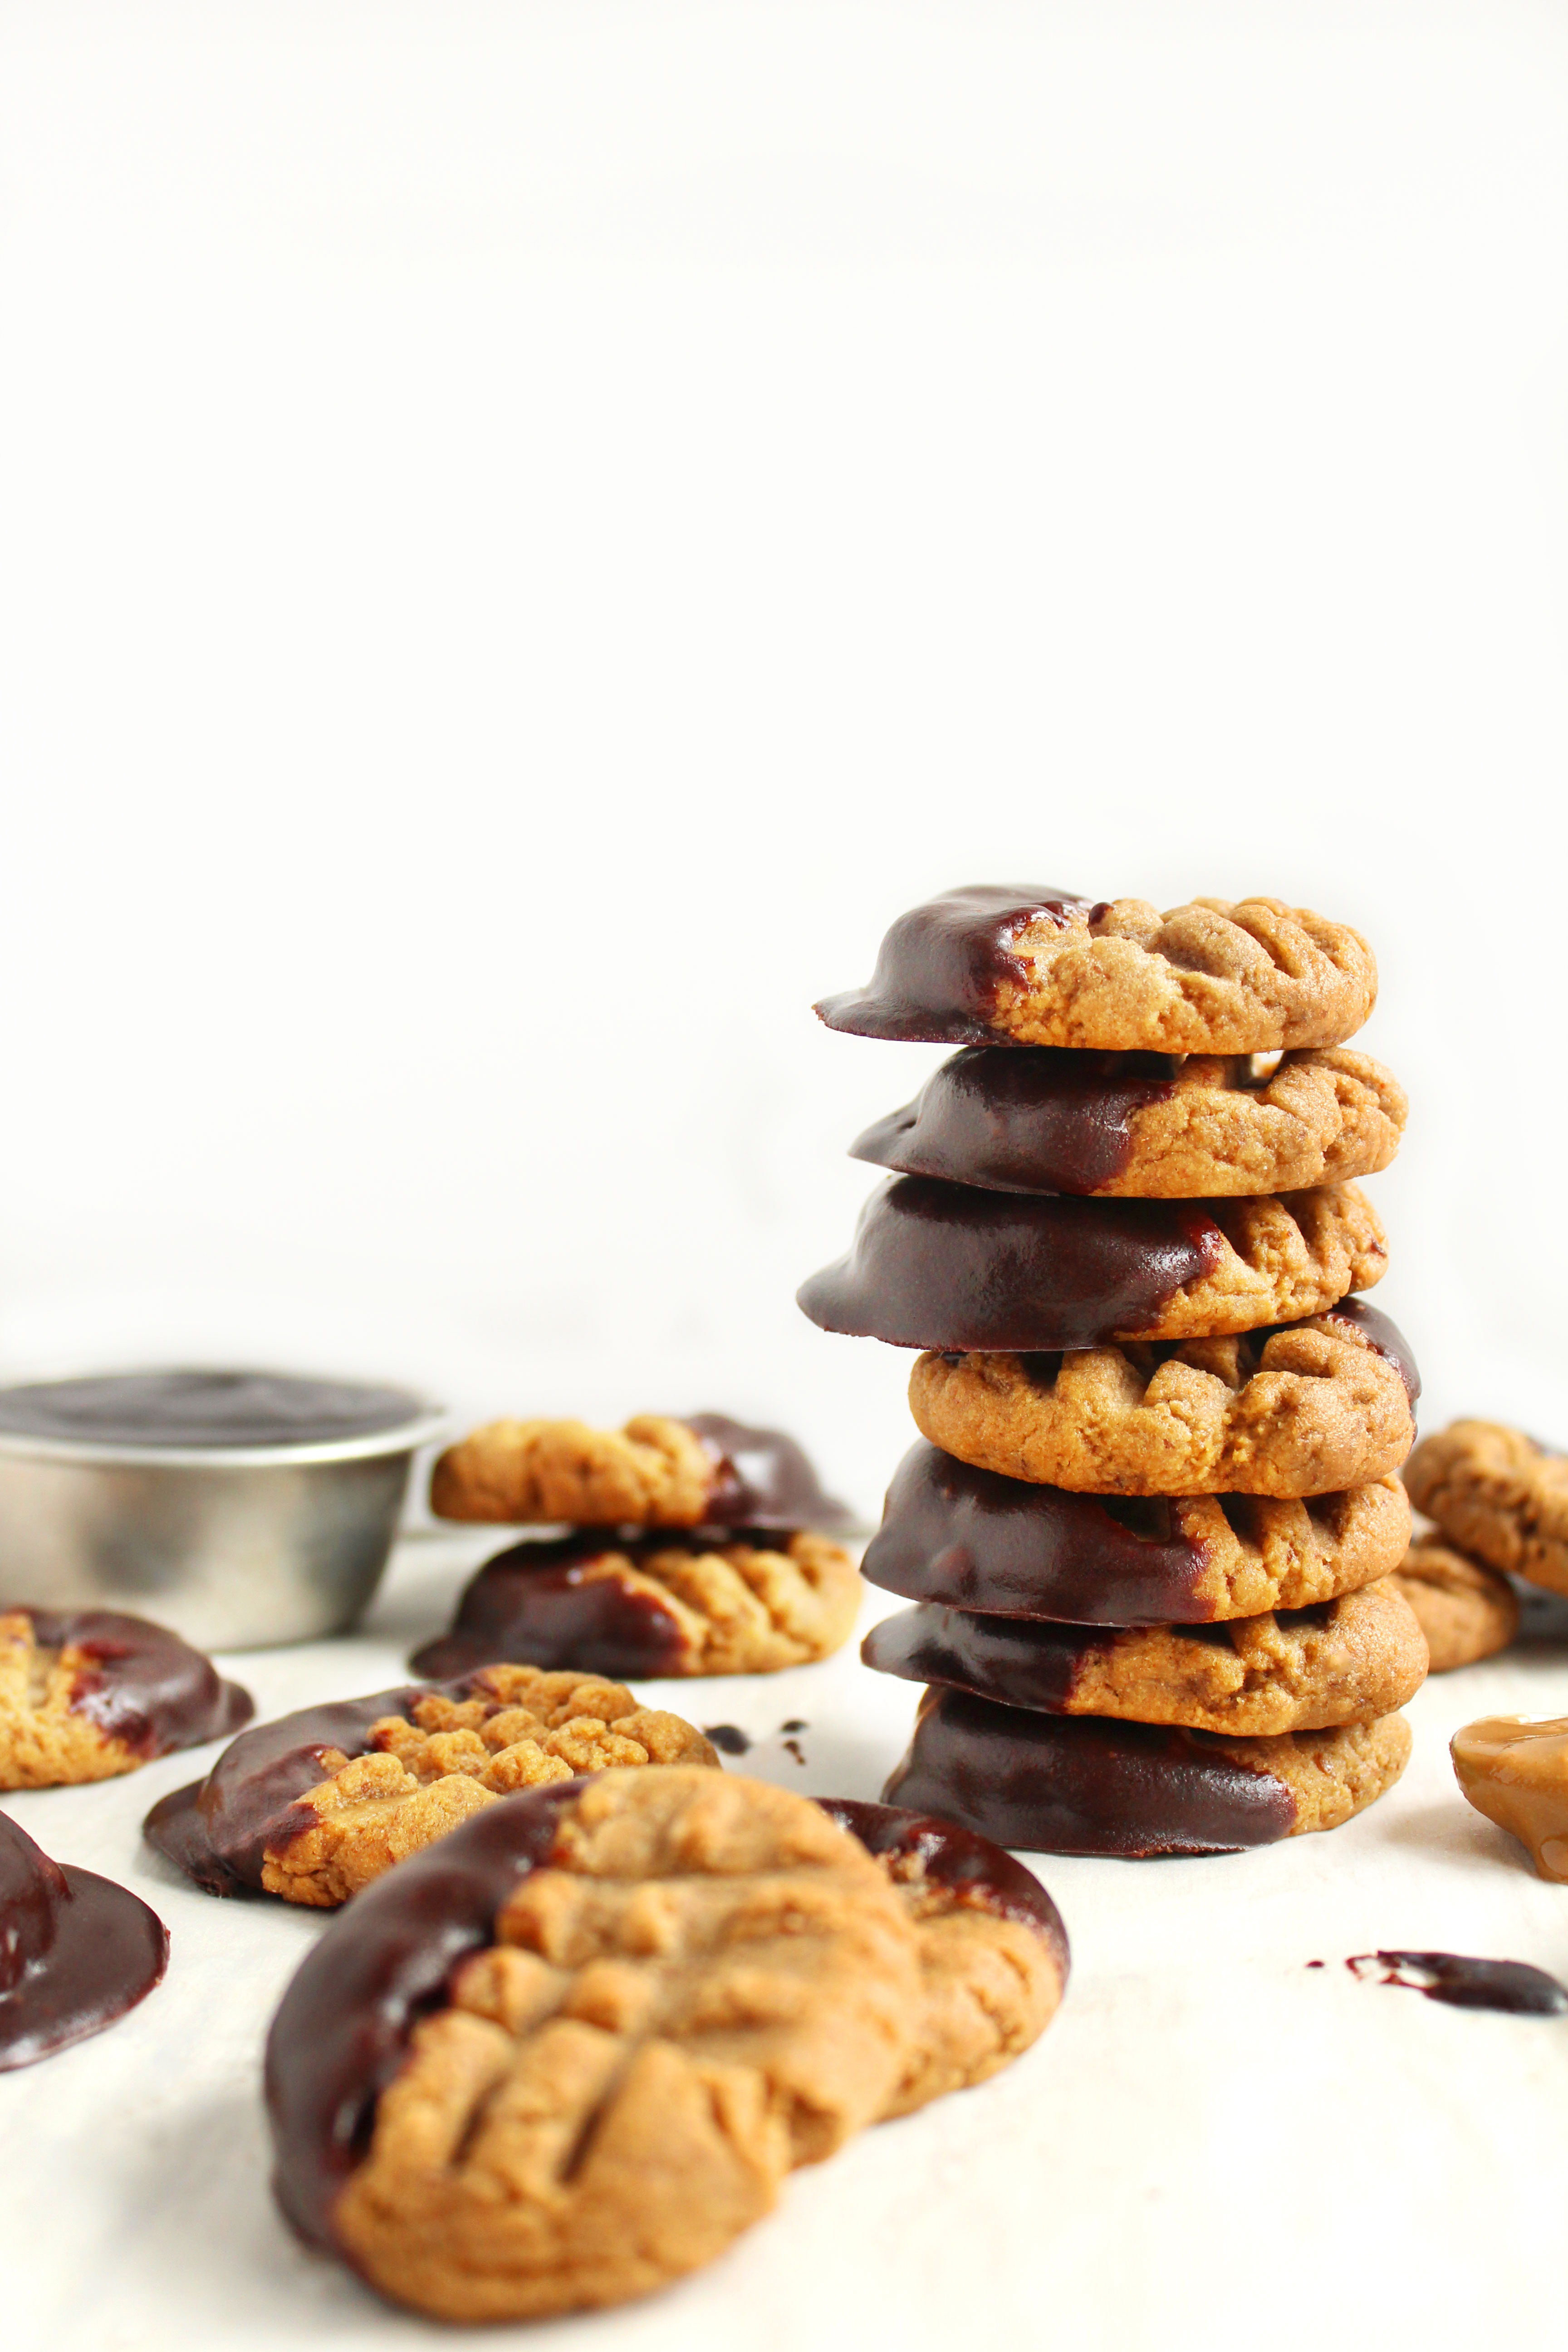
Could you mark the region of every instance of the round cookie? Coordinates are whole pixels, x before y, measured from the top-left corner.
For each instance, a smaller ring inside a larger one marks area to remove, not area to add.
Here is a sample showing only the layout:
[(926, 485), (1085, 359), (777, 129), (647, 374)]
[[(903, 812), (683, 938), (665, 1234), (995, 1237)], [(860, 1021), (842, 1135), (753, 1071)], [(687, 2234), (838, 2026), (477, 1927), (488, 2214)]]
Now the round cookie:
[(152, 1810), (143, 1826), (147, 1840), (207, 1892), (222, 1895), (253, 1888), (314, 1907), (332, 1907), (503, 1795), (615, 1768), (689, 1765), (718, 1769), (720, 1758), (704, 1735), (676, 1715), (641, 1707), (629, 1690), (595, 1676), (503, 1664), (443, 1684), (416, 1685), (296, 1712), (244, 1734), (220, 1756), (205, 1780), (173, 1792)]
[(164, 1628), (132, 1615), (96, 1610), (62, 1613), (16, 1603), (0, 1610), (0, 1789), (30, 1789), (89, 1782), (122, 1775), (165, 1753), (232, 1735), (253, 1713), (253, 1702), (244, 1688), (221, 1679), (208, 1658)]
[(1202, 1623), (1310, 1606), (1365, 1584), (1396, 1568), (1409, 1541), (1409, 1503), (1397, 1477), (1308, 1499), (1233, 1496), (1126, 1497), (1073, 1493), (980, 1470), (922, 1441), (912, 1447), (893, 1476), (879, 1528), (862, 1559), (861, 1576), (870, 1583), (905, 1597), (1001, 1616), (1094, 1624)]
[(1398, 1714), (1325, 1730), (1253, 1739), (1089, 1717), (1059, 1717), (1001, 1706), (958, 1691), (929, 1691), (922, 1701), (910, 1748), (883, 1791), (888, 1801), (925, 1807), (1008, 1846), (1023, 1850), (1134, 1858), (1235, 1851), (1340, 1825), (1387, 1791), (1403, 1771), (1411, 1746), (1409, 1727)]
[(915, 1100), (867, 1129), (851, 1148), (851, 1156), (893, 1171), (1006, 1192), (1146, 1199), (1210, 1198), (1295, 1192), (1374, 1173), (1393, 1161), (1405, 1124), (1407, 1099), (1390, 1072), (1366, 1055), (1339, 1049), (1289, 1053), (1269, 1070), (1259, 1070), (1253, 1056), (1091, 1054), (1058, 1048), (970, 1047), (952, 1056), (929, 1079)]
[(450, 1632), (416, 1652), (410, 1664), (421, 1675), (448, 1676), (488, 1661), (510, 1660), (616, 1676), (656, 1678), (773, 1671), (821, 1659), (839, 1648), (853, 1631), (862, 1589), (854, 1563), (841, 1547), (821, 1535), (804, 1532), (767, 1541), (673, 1542), (668, 1537), (618, 1541), (581, 1533), (552, 1542), (526, 1539), (485, 1564), (463, 1591)]
[(899, 1177), (870, 1197), (861, 1212), (850, 1253), (802, 1285), (796, 1301), (825, 1329), (921, 1348), (1026, 1350), (1083, 1348), (1113, 1339), (1175, 1339), (1248, 1330), (1321, 1312), (1382, 1278), (1387, 1261), (1383, 1229), (1356, 1186), (1331, 1186), (1281, 1199), (1268, 1197), (1205, 1203), (1106, 1201), (986, 1192), (919, 1177)]
[(1146, 1496), (1241, 1493), (1281, 1496), (1322, 1495), (1384, 1477), (1402, 1463), (1413, 1444), (1418, 1381), (1407, 1347), (1390, 1319), (1352, 1300), (1323, 1315), (1270, 1332), (1154, 1347), (1137, 1343), (1058, 1354), (923, 1355), (914, 1367), (909, 1392), (912, 1415), (922, 1434), (945, 1452), (999, 1475), (1081, 1491)]
[(675, 1771), (605, 1774), (501, 1803), (357, 1900), (310, 1953), (286, 1994), (268, 2037), (266, 2074), (279, 2202), (300, 2234), (347, 2260), (386, 2297), (445, 2320), (522, 2319), (625, 2301), (709, 2262), (772, 2207), (790, 2168), (827, 2156), (888, 2108), (909, 2073), (926, 2010), (916, 1928), (889, 1881), (857, 1841), (806, 1799), (740, 1778)]
[(168, 1932), (149, 1906), (119, 1885), (89, 1871), (54, 1863), (8, 1815), (0, 1817), (0, 2071), (20, 2068), (108, 2027), (148, 1995), (163, 1978), (169, 1949)]
[(1520, 1630), (1520, 1601), (1507, 1578), (1427, 1536), (1413, 1540), (1393, 1578), (1416, 1616), (1428, 1644), (1432, 1673), (1447, 1672), (1472, 1664), (1508, 1647)]
[(1268, 1737), (1370, 1720), (1406, 1703), (1427, 1672), (1427, 1647), (1414, 1612), (1392, 1579), (1384, 1579), (1336, 1600), (1303, 1611), (1264, 1614), (1201, 1629), (1173, 1626), (1101, 1629), (994, 1618), (923, 1604), (879, 1622), (866, 1637), (860, 1654), (868, 1666), (914, 1682), (963, 1690), (1010, 1707), (1183, 1727), (1229, 1735)]
[(1090, 901), (1047, 886), (973, 886), (948, 893), (901, 916), (885, 937), (869, 987), (826, 1000), (815, 1008), (826, 1026), (861, 1035), (963, 1045), (1005, 1044), (1119, 1052), (1243, 1054), (1340, 1045), (1365, 1022), (1376, 998), (1376, 968), (1371, 949), (1357, 931), (1274, 899), (1197, 900), (1163, 914), (1143, 900)]
[(1555, 1592), (1568, 1594), (1568, 1459), (1508, 1425), (1463, 1418), (1419, 1444), (1405, 1467), (1405, 1481), (1415, 1507), (1428, 1516), (1455, 1546), (1497, 1571), (1516, 1573)]
[(682, 1417), (637, 1415), (619, 1432), (596, 1432), (579, 1421), (504, 1420), (485, 1425), (438, 1456), (431, 1475), (430, 1507), (437, 1516), (455, 1520), (523, 1525), (833, 1531), (852, 1524), (847, 1508), (823, 1492), (807, 1455), (785, 1433), (744, 1425), (717, 1413)]

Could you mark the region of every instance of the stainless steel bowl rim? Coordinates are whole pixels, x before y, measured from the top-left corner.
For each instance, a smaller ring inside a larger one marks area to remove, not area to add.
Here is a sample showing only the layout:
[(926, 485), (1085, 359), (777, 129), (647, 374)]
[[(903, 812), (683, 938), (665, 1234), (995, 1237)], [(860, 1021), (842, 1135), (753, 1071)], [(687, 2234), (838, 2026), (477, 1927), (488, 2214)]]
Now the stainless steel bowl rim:
[(71, 1465), (108, 1465), (131, 1470), (163, 1467), (240, 1471), (342, 1463), (414, 1452), (444, 1432), (448, 1418), (445, 1409), (429, 1405), (408, 1419), (386, 1429), (331, 1441), (225, 1446), (153, 1445), (48, 1438), (28, 1433), (0, 1430), (0, 1455)]

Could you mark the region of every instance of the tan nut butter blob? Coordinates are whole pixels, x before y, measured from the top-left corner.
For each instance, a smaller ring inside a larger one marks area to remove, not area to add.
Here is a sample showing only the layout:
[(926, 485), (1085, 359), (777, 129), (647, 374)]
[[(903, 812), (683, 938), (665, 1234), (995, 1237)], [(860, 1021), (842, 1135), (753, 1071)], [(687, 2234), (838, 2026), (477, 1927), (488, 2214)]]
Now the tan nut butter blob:
[(1541, 1877), (1568, 1884), (1568, 1717), (1533, 1720), (1517, 1717), (1497, 1717), (1479, 1719), (1456, 1733), (1449, 1747), (1462, 1794), (1485, 1816), (1521, 1840), (1529, 1850)]

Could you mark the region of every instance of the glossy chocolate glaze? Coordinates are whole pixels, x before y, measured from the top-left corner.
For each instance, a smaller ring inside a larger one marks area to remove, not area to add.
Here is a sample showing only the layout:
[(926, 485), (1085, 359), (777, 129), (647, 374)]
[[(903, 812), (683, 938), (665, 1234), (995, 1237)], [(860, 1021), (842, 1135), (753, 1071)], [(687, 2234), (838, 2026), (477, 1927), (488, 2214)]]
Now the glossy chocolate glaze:
[(966, 1690), (1005, 1706), (1051, 1713), (1067, 1713), (1080, 1672), (1089, 1658), (1115, 1639), (1114, 1630), (987, 1617), (927, 1603), (901, 1612), (874, 1625), (862, 1643), (861, 1662), (873, 1670), (921, 1684)]
[(1444, 1952), (1383, 1950), (1353, 1957), (1345, 1963), (1354, 1975), (1375, 1964), (1385, 1971), (1379, 1981), (1417, 1990), (1435, 2001), (1463, 2008), (1496, 2010), (1517, 2014), (1559, 2015), (1568, 2011), (1568, 1988), (1542, 1970), (1521, 1962), (1471, 1958)]
[(1187, 1202), (1100, 1201), (1003, 1193), (908, 1176), (895, 1178), (864, 1204), (849, 1255), (803, 1284), (796, 1299), (809, 1318), (826, 1329), (924, 1349), (1073, 1349), (1149, 1328), (1176, 1292), (1212, 1271), (1226, 1253), (1226, 1237), (1205, 1204)]
[(1422, 1391), (1419, 1374), (1410, 1346), (1390, 1317), (1357, 1298), (1344, 1298), (1318, 1319), (1358, 1334), (1374, 1353), (1389, 1362), (1399, 1375), (1413, 1410)]
[(1173, 1094), (1179, 1058), (1152, 1053), (1101, 1053), (1070, 1049), (989, 1046), (964, 1049), (932, 1075), (914, 1100), (870, 1127), (852, 1144), (850, 1156), (896, 1171), (1009, 1192), (1092, 1194), (1122, 1174), (1131, 1157), (1132, 1115)]
[(403, 1391), (252, 1370), (190, 1370), (142, 1371), (32, 1383), (0, 1390), (0, 1431), (50, 1440), (135, 1447), (219, 1448), (330, 1443), (391, 1431), (417, 1419), (425, 1409), (419, 1400)]
[[(416, 1674), (445, 1677), (500, 1660), (552, 1668), (568, 1666), (616, 1679), (658, 1678), (674, 1672), (685, 1641), (676, 1613), (653, 1592), (627, 1589), (614, 1577), (590, 1577), (591, 1565), (611, 1549), (637, 1560), (640, 1552), (664, 1550), (692, 1540), (687, 1530), (622, 1540), (592, 1530), (552, 1541), (521, 1541), (485, 1563), (463, 1590), (450, 1632), (416, 1650), (409, 1663)], [(736, 1531), (721, 1529), (713, 1539), (731, 1543)]]
[[(957, 888), (898, 917), (882, 943), (868, 986), (824, 1000), (814, 1008), (829, 1028), (863, 1036), (963, 1045), (995, 1043), (994, 1022), (998, 990), (1004, 982), (1026, 982), (1029, 974), (1014, 944), (1018, 933), (1041, 917), (1065, 929), (1068, 910), (1090, 906), (1081, 896), (1049, 885), (980, 886)], [(1091, 921), (1110, 902), (1089, 907)]]
[(104, 1611), (58, 1613), (20, 1603), (0, 1604), (0, 1615), (21, 1614), (30, 1618), (37, 1643), (50, 1649), (74, 1648), (91, 1662), (79, 1677), (70, 1702), (72, 1711), (87, 1717), (103, 1733), (146, 1759), (234, 1734), (255, 1712), (250, 1694), (237, 1685), (223, 1681), (208, 1658), (168, 1630), (136, 1616)]
[(166, 1968), (169, 1936), (155, 1914), (131, 1892), (90, 1872), (57, 1864), (6, 1815), (0, 1813), (0, 2071), (22, 2067), (107, 2027), (146, 1996), (160, 1981)]
[(1070, 1961), (1067, 1933), (1057, 1906), (1037, 1876), (992, 1841), (953, 1822), (902, 1807), (826, 1797), (816, 1801), (875, 1856), (916, 1857), (924, 1878), (954, 1891), (963, 1900), (1031, 1927), (1051, 1945), (1064, 1983)]
[(910, 1748), (886, 1785), (884, 1798), (954, 1820), (1006, 1846), (1035, 1851), (1134, 1858), (1233, 1851), (1273, 1842), (1290, 1832), (1297, 1812), (1289, 1790), (1272, 1776), (1236, 1763), (1205, 1734), (1087, 1717), (1061, 1717), (1008, 1707), (957, 1691), (942, 1691), (923, 1701)]
[(741, 1530), (838, 1532), (853, 1525), (853, 1515), (844, 1504), (825, 1493), (808, 1456), (795, 1440), (779, 1430), (745, 1425), (716, 1412), (700, 1412), (680, 1417), (711, 1453), (720, 1470), (708, 1501), (706, 1526), (693, 1535), (723, 1528), (729, 1541)]
[(882, 1523), (862, 1559), (862, 1574), (874, 1585), (907, 1597), (1009, 1617), (1117, 1625), (1206, 1621), (1209, 1607), (1197, 1595), (1207, 1563), (1206, 1546), (1182, 1534), (1172, 1504), (1164, 1498), (1121, 1499), (1031, 1485), (966, 1465), (922, 1440), (903, 1458), (889, 1488)]

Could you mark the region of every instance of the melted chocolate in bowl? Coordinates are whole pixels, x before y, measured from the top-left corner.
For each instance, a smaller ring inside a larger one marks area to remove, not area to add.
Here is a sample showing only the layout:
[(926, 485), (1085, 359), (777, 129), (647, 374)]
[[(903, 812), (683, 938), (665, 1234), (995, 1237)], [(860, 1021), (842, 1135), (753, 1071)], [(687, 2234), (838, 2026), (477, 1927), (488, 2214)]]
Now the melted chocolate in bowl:
[(73, 1690), (70, 1707), (146, 1759), (235, 1733), (255, 1712), (251, 1696), (239, 1685), (221, 1679), (208, 1658), (165, 1629), (137, 1617), (107, 1611), (55, 1613), (19, 1603), (0, 1603), (0, 1614), (18, 1613), (30, 1618), (40, 1647), (78, 1650), (92, 1662)]
[(1051, 1853), (1138, 1858), (1235, 1851), (1276, 1841), (1290, 1832), (1297, 1812), (1289, 1790), (1273, 1776), (1236, 1763), (1205, 1734), (1088, 1717), (1064, 1717), (1026, 1711), (951, 1690), (932, 1694), (922, 1703), (910, 1748), (886, 1785), (884, 1798), (954, 1820), (1008, 1847)]
[(125, 1373), (38, 1382), (0, 1390), (0, 1433), (97, 1447), (216, 1449), (335, 1444), (395, 1431), (418, 1420), (426, 1410), (419, 1400), (403, 1391), (250, 1370), (172, 1370)]
[(1210, 1273), (1226, 1253), (1226, 1236), (1205, 1204), (1191, 1202), (1098, 1201), (987, 1192), (921, 1177), (898, 1177), (866, 1202), (848, 1255), (808, 1279), (796, 1296), (805, 1313), (823, 1328), (910, 1347), (942, 1350), (1053, 1350), (1082, 1348), (1152, 1328), (1174, 1294)]
[(1090, 1195), (1123, 1174), (1131, 1154), (1131, 1118), (1136, 1112), (1173, 1094), (1178, 1059), (1153, 1053), (1112, 1054), (1054, 1048), (979, 1047), (958, 1053), (934, 1074), (913, 1101), (868, 1129), (851, 1148), (851, 1156), (895, 1171), (1008, 1192)]
[(969, 1465), (921, 1440), (904, 1456), (889, 1488), (882, 1524), (861, 1561), (868, 1581), (914, 1601), (929, 1601), (1008, 1617), (1119, 1625), (1205, 1621), (1209, 1608), (1196, 1597), (1207, 1559), (1205, 1546), (1182, 1535), (1171, 1504), (1163, 1498), (1119, 1499), (1027, 1484)]
[(863, 1036), (979, 1045), (994, 1040), (994, 1022), (998, 991), (1005, 982), (1026, 983), (1029, 971), (1014, 946), (1019, 932), (1040, 919), (1065, 929), (1070, 910), (1104, 911), (1077, 895), (1048, 885), (966, 886), (900, 915), (885, 936), (869, 986), (823, 1000), (815, 1009), (826, 1026)]
[[(500, 1801), (355, 1897), (314, 1946), (289, 1985), (268, 2038), (265, 2092), (275, 2152), (274, 2189), (285, 2215), (307, 2241), (332, 2249), (332, 2204), (369, 2146), (376, 2100), (402, 2066), (415, 2024), (443, 2003), (454, 1967), (492, 1941), (496, 1916), (522, 1878), (551, 1862), (560, 1811), (578, 1797), (580, 1783), (564, 1781)], [(945, 1822), (878, 1806), (827, 1799), (823, 1809), (873, 1852), (915, 1853), (928, 1874), (1037, 1929), (1050, 1941), (1065, 1979), (1068, 1942), (1054, 1905), (1029, 1872), (984, 1840)]]
[[(450, 1632), (416, 1650), (409, 1663), (416, 1674), (447, 1676), (496, 1662), (526, 1663), (551, 1669), (569, 1666), (617, 1680), (660, 1677), (668, 1673), (682, 1649), (682, 1633), (673, 1612), (649, 1591), (626, 1591), (613, 1578), (589, 1576), (591, 1565), (611, 1549), (637, 1562), (639, 1553), (655, 1552), (691, 1540), (683, 1530), (621, 1540), (590, 1531), (552, 1541), (522, 1540), (486, 1563), (464, 1589)], [(713, 1530), (718, 1542), (734, 1541), (735, 1529)]]
[(161, 1980), (167, 1963), (168, 1934), (151, 1909), (131, 1892), (90, 1872), (57, 1864), (7, 1816), (0, 1813), (0, 2071), (27, 2065), (105, 2028), (143, 1999)]

